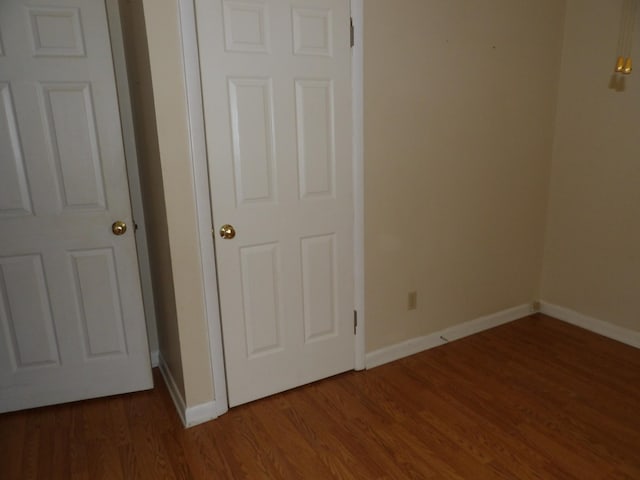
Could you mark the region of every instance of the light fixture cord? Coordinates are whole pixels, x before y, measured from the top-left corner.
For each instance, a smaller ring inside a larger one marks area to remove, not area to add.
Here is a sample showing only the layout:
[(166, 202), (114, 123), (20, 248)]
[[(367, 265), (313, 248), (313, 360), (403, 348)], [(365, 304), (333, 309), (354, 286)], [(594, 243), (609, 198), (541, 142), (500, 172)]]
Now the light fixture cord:
[(617, 57), (625, 57), (626, 40), (627, 32), (628, 12), (630, 4), (630, 0), (623, 0), (620, 19), (619, 34), (617, 49)]
[(624, 56), (630, 59), (633, 45), (633, 38), (637, 17), (638, 4), (638, 0), (628, 0), (629, 2), (628, 20), (627, 37), (626, 41), (627, 43)]

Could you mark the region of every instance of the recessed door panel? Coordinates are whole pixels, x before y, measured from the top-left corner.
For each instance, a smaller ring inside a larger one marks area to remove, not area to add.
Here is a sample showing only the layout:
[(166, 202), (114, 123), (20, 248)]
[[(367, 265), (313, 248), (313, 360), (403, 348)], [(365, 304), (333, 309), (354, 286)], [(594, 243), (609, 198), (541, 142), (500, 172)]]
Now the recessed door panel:
[(292, 8), (294, 40), (294, 51), (296, 55), (307, 55), (332, 56), (332, 17), (330, 9), (322, 8)]
[(13, 101), (9, 84), (0, 82), (0, 156), (1, 160), (0, 165), (0, 215), (6, 216), (27, 215), (32, 213), (31, 201), (25, 173), (22, 147), (15, 115)]
[(267, 15), (267, 8), (264, 2), (260, 1), (243, 1), (227, 0), (223, 2), (224, 16), (224, 23), (225, 45), (227, 51), (232, 52), (259, 53), (267, 53), (269, 46), (269, 33), (267, 29), (268, 22)]
[(79, 317), (85, 341), (85, 354), (87, 358), (92, 358), (126, 353), (126, 344), (124, 336), (120, 297), (115, 266), (114, 253), (112, 249), (99, 249), (97, 250), (75, 251), (70, 253)]
[(236, 179), (236, 192), (238, 205), (269, 202), (275, 201), (275, 149), (274, 126), (271, 80), (261, 78), (236, 78), (229, 80), (230, 107), (232, 124), (234, 166)]
[(303, 306), (305, 330), (305, 342), (317, 341), (338, 334), (337, 325), (337, 273), (335, 242), (335, 235), (331, 234), (304, 238), (301, 241), (301, 253), (303, 296)]
[(334, 196), (335, 155), (332, 84), (331, 80), (296, 80), (295, 85), (296, 93), (297, 133), (300, 192), (302, 198), (319, 197)]
[(55, 365), (59, 364), (59, 354), (54, 326), (51, 306), (41, 257), (37, 255), (26, 255), (0, 259), (0, 316), (2, 321), (6, 347), (12, 358), (13, 368), (17, 370), (32, 367)]
[(101, 209), (105, 208), (104, 190), (93, 104), (90, 86), (85, 83), (68, 83), (66, 84), (43, 84), (41, 88), (50, 149), (58, 172), (63, 194), (63, 203), (66, 208), (84, 208)]
[(280, 296), (280, 278), (279, 251), (277, 244), (270, 244), (248, 247), (244, 247), (240, 250), (241, 260), (243, 309), (247, 343), (247, 357), (252, 358), (277, 351), (282, 348), (281, 328), (282, 312)]
[(85, 56), (85, 51), (79, 8), (59, 7), (50, 8), (40, 7), (28, 7), (29, 24), (34, 56)]

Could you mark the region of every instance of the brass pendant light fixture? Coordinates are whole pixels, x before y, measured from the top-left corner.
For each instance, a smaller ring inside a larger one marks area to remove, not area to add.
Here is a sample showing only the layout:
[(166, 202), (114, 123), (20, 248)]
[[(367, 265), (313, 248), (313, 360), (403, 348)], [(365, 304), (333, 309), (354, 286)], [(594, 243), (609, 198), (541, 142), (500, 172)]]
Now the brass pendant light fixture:
[(637, 16), (638, 4), (638, 0), (624, 0), (622, 6), (620, 29), (617, 51), (617, 58), (614, 72), (626, 75), (632, 74), (632, 62), (631, 53), (633, 42), (633, 37)]

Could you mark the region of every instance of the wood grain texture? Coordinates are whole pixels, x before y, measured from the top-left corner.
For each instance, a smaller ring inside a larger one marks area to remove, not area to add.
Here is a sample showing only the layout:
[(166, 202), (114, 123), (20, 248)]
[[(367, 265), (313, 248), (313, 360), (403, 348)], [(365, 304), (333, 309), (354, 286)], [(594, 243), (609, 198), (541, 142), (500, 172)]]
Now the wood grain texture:
[(536, 315), (364, 372), (351, 372), (239, 407), (216, 420), (187, 430), (183, 429), (158, 371), (154, 372), (156, 388), (151, 391), (0, 415), (0, 477), (4, 480), (55, 479), (423, 479), (640, 479), (640, 351), (542, 315)]

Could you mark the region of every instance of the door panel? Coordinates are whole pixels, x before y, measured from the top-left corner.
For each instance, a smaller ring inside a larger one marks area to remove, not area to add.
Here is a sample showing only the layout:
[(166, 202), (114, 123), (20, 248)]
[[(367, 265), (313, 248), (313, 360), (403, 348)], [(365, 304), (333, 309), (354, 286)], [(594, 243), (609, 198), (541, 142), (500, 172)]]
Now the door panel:
[(37, 4), (20, 0), (1, 0), (0, 11), (0, 187), (0, 412), (149, 388), (152, 382), (138, 273), (133, 227), (121, 237), (111, 234), (111, 225), (116, 219), (132, 224), (117, 96), (105, 6), (102, 0), (39, 0)]
[(8, 83), (0, 83), (0, 156), (3, 160), (0, 164), (0, 216), (7, 216), (28, 215), (32, 213), (30, 193), (26, 181), (21, 144), (18, 133), (18, 129), (14, 113), (14, 106), (10, 88)]
[(124, 334), (123, 321), (121, 313), (121, 303), (116, 273), (114, 252), (112, 248), (69, 252), (70, 259), (74, 278), (75, 300), (78, 310), (84, 338), (84, 350), (85, 358), (94, 358), (110, 355), (122, 355), (127, 353)]
[(231, 115), (231, 125), (233, 141), (233, 155), (234, 173), (236, 180), (236, 196), (238, 205), (260, 202), (274, 202), (276, 197), (275, 150), (275, 144), (272, 91), (270, 79), (232, 78), (228, 81), (229, 89), (229, 99)]
[(305, 199), (312, 197), (333, 197), (335, 193), (334, 188), (335, 162), (334, 125), (332, 83), (328, 80), (295, 80), (296, 107), (299, 184), (300, 198)]
[[(32, 367), (59, 364), (59, 350), (54, 331), (52, 310), (45, 280), (42, 259), (39, 255), (27, 255), (0, 259), (0, 316), (7, 341), (5, 345), (10, 356), (12, 367), (17, 370)], [(31, 292), (27, 297), (23, 292)]]
[(248, 358), (254, 358), (278, 351), (283, 349), (282, 334), (283, 328), (282, 324), (281, 269), (280, 253), (278, 244), (273, 243), (264, 245), (240, 247), (241, 288)]
[(85, 51), (80, 18), (80, 8), (65, 7), (57, 5), (53, 7), (25, 7), (29, 20), (28, 24), (34, 56), (48, 56), (52, 57), (71, 56), (85, 56)]
[(338, 321), (338, 307), (336, 303), (338, 282), (336, 277), (337, 273), (337, 261), (335, 249), (336, 238), (335, 234), (310, 237), (301, 239), (301, 265), (303, 296), (303, 307), (305, 331), (305, 342), (319, 341), (339, 334)]
[(196, 1), (213, 215), (216, 228), (228, 222), (236, 227), (234, 239), (215, 238), (229, 400), (232, 406), (348, 370), (354, 367), (353, 306), (353, 225), (349, 20), (348, 0), (254, 0)]
[(57, 174), (57, 184), (62, 197), (63, 210), (79, 208), (105, 209), (102, 172), (98, 146), (96, 126), (94, 122), (93, 104), (89, 83), (66, 83), (40, 84), (40, 93), (44, 105), (42, 109), (45, 113), (44, 123), (48, 149), (51, 153)]

